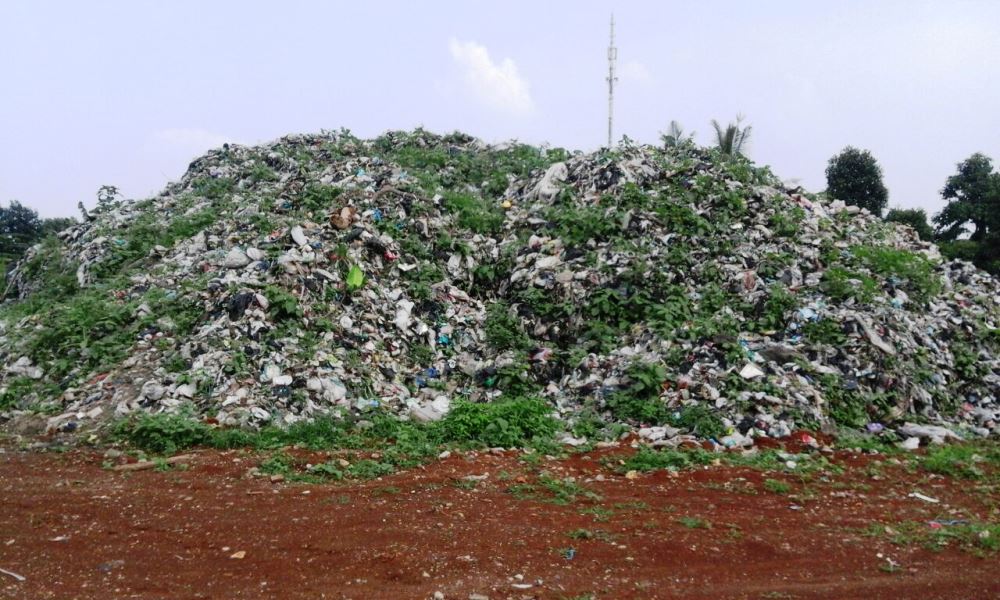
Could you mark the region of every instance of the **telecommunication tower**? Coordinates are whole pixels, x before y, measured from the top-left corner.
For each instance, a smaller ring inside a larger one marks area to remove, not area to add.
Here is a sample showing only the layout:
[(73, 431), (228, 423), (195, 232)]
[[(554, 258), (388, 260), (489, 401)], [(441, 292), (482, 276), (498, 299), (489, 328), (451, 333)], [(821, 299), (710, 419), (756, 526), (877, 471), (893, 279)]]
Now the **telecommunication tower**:
[(608, 50), (608, 57), (609, 69), (607, 78), (609, 95), (608, 96), (608, 148), (612, 148), (613, 132), (613, 109), (614, 85), (617, 80), (615, 73), (615, 69), (617, 56), (617, 49), (614, 44), (614, 17), (612, 13), (610, 24), (610, 44)]

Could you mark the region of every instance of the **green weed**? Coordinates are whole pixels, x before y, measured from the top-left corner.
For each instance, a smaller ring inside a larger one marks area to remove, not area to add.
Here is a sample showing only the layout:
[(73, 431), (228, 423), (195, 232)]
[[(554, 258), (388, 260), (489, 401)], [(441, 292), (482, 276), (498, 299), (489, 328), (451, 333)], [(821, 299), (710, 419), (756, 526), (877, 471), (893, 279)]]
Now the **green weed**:
[(775, 494), (788, 494), (791, 490), (791, 486), (786, 482), (773, 479), (766, 479), (763, 483), (764, 488), (768, 491)]
[(441, 440), (464, 443), (477, 443), (492, 447), (518, 447), (526, 445), (536, 438), (549, 438), (556, 432), (559, 426), (557, 421), (551, 416), (552, 408), (542, 400), (534, 398), (515, 398), (510, 400), (500, 400), (489, 403), (476, 403), (460, 400), (454, 403), (450, 411), (440, 423)]
[(688, 529), (711, 529), (712, 525), (710, 521), (697, 517), (684, 516), (677, 519), (677, 522)]

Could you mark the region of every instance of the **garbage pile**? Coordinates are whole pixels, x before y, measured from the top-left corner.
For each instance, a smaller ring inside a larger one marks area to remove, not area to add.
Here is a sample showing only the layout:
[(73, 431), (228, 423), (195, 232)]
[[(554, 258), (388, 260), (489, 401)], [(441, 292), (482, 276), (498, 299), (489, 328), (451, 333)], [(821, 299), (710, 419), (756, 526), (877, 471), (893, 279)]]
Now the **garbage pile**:
[(360, 415), (382, 410), (421, 421), (441, 419), (456, 401), (492, 402), (530, 396), (544, 398), (567, 424), (566, 442), (577, 443), (628, 425), (652, 443), (669, 444), (697, 435), (730, 446), (748, 445), (757, 436), (784, 437), (797, 428), (865, 427), (869, 432), (957, 430), (961, 436), (1000, 434), (1000, 285), (967, 262), (947, 262), (908, 227), (884, 222), (866, 211), (783, 185), (768, 169), (689, 144), (664, 149), (630, 144), (590, 154), (516, 144), (489, 146), (462, 133), (439, 137), (418, 129), (361, 141), (345, 131), (290, 136), (258, 147), (227, 145), (193, 161), (184, 177), (150, 200), (102, 202), (83, 223), (34, 248), (10, 274), (0, 333), (0, 412), (6, 419), (45, 413), (49, 429), (66, 431), (141, 411), (194, 413), (222, 426), (285, 424), (322, 415)]

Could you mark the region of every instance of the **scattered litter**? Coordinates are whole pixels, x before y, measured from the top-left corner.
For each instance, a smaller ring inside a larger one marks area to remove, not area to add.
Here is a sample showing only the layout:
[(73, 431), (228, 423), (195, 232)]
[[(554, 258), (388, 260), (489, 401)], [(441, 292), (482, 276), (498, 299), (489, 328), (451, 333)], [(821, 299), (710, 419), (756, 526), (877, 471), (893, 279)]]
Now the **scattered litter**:
[(933, 520), (928, 522), (929, 526), (933, 529), (940, 529), (944, 527), (948, 527), (964, 525), (970, 524), (968, 520), (958, 519), (950, 519), (948, 520)]
[(182, 454), (155, 461), (140, 461), (133, 463), (127, 463), (115, 466), (111, 468), (112, 471), (125, 472), (131, 472), (152, 469), (164, 465), (173, 465), (186, 462), (195, 458), (194, 454)]
[(23, 576), (15, 572), (0, 568), (0, 573), (11, 577), (20, 582), (26, 581), (26, 577)]
[(912, 492), (907, 496), (914, 498), (930, 503), (935, 503), (935, 504), (940, 502), (940, 500), (923, 494), (918, 492)]

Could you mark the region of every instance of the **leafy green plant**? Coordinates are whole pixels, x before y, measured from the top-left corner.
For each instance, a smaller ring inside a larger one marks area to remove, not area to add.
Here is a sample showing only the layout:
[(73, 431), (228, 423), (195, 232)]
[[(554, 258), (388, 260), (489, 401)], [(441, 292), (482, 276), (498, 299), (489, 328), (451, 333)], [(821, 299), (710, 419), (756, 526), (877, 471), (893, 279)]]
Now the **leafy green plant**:
[(298, 302), (298, 298), (285, 290), (276, 286), (267, 286), (264, 291), (264, 295), (268, 300), (269, 306), (268, 310), (274, 320), (278, 322), (301, 318), (303, 314)]
[(719, 438), (725, 434), (725, 427), (722, 421), (711, 409), (704, 405), (697, 404), (686, 406), (672, 416), (670, 420), (673, 425), (687, 429), (700, 436), (707, 438)]
[(830, 345), (838, 347), (846, 341), (847, 337), (843, 330), (841, 324), (832, 318), (822, 318), (815, 321), (806, 322), (802, 326), (802, 333), (806, 340), (811, 343)]
[(942, 290), (941, 279), (935, 273), (933, 263), (922, 255), (906, 250), (885, 247), (863, 246), (855, 246), (852, 250), (852, 254), (868, 267), (872, 272), (899, 280), (899, 284), (908, 292), (915, 301), (920, 302), (934, 297)]
[(127, 439), (135, 446), (145, 451), (160, 454), (169, 454), (192, 446), (208, 444), (212, 436), (210, 428), (206, 424), (194, 420), (184, 414), (143, 414), (136, 419), (120, 422), (115, 429), (116, 435)]
[(613, 416), (619, 419), (625, 419), (648, 423), (661, 423), (669, 419), (669, 411), (659, 397), (663, 389), (663, 384), (667, 379), (667, 373), (663, 364), (647, 363), (634, 363), (626, 372), (629, 383), (625, 389), (613, 393), (607, 397), (606, 403)]
[(599, 207), (558, 206), (551, 209), (545, 214), (546, 218), (550, 223), (555, 236), (561, 238), (567, 246), (582, 246), (589, 240), (593, 239), (599, 242), (608, 240), (616, 233), (620, 231), (619, 222), (620, 218), (613, 209), (606, 210)]
[(523, 330), (519, 319), (513, 314), (508, 306), (502, 302), (497, 302), (488, 306), (484, 328), (487, 342), (500, 351), (513, 349), (518, 350), (527, 350), (531, 345), (531, 340)]
[(771, 216), (769, 225), (775, 234), (781, 237), (794, 238), (800, 233), (801, 222), (805, 219), (806, 213), (801, 207), (795, 206), (789, 211), (778, 210)]
[(456, 214), (456, 224), (460, 227), (483, 235), (496, 234), (501, 230), (505, 217), (503, 213), (499, 208), (468, 194), (447, 193), (441, 203), (449, 211)]
[(601, 495), (569, 478), (560, 479), (545, 475), (538, 477), (537, 483), (526, 483), (513, 485), (506, 490), (519, 500), (535, 500), (560, 505), (565, 505), (582, 500), (594, 502), (601, 500)]
[(232, 179), (224, 178), (203, 177), (194, 181), (192, 186), (196, 194), (203, 196), (210, 199), (220, 199), (231, 193), (234, 187), (235, 183)]
[(797, 304), (796, 298), (784, 286), (776, 284), (770, 287), (768, 295), (758, 309), (759, 316), (758, 325), (761, 331), (783, 331), (787, 325), (789, 315), (795, 308)]
[(76, 368), (89, 371), (115, 364), (124, 358), (134, 339), (135, 320), (132, 315), (133, 305), (112, 300), (99, 290), (87, 290), (76, 294), (72, 298), (39, 313), (38, 320), (41, 326), (30, 333), (25, 342), (28, 353), (36, 364), (48, 364), (47, 373), (53, 377), (63, 377)]
[(821, 284), (823, 290), (832, 300), (843, 301), (853, 297), (860, 303), (870, 303), (879, 287), (874, 279), (865, 275), (851, 271), (842, 267), (833, 267), (824, 272)]
[(364, 285), (365, 279), (364, 273), (358, 264), (351, 265), (351, 267), (347, 275), (345, 282), (349, 292), (353, 292), (358, 290)]
[(332, 208), (335, 201), (343, 192), (343, 188), (315, 183), (311, 183), (304, 188), (301, 194), (301, 202), (306, 209), (313, 210), (328, 210)]
[(529, 445), (535, 438), (549, 438), (558, 430), (559, 424), (551, 415), (552, 409), (543, 400), (535, 398), (515, 398), (510, 400), (500, 400), (489, 403), (477, 403), (461, 400), (454, 403), (450, 411), (439, 424), (442, 440), (467, 443), (472, 442), (492, 447), (516, 447)]
[(8, 379), (3, 392), (0, 396), (0, 410), (4, 410), (10, 408), (19, 406), (24, 398), (36, 390), (36, 382), (30, 378), (21, 376)]
[(931, 446), (928, 450), (927, 454), (919, 459), (920, 466), (923, 470), (933, 473), (966, 479), (983, 479), (986, 475), (986, 467), (991, 464), (993, 468), (1000, 468), (1000, 447), (986, 445), (953, 444), (949, 445)]
[(259, 162), (258, 162), (250, 169), (250, 178), (256, 183), (277, 181), (278, 177), (277, 173), (267, 165)]

